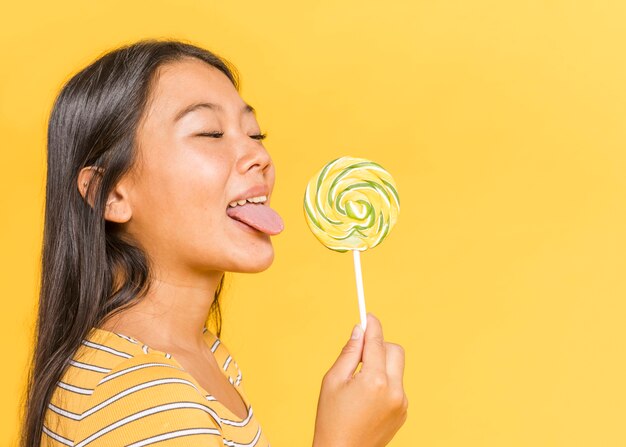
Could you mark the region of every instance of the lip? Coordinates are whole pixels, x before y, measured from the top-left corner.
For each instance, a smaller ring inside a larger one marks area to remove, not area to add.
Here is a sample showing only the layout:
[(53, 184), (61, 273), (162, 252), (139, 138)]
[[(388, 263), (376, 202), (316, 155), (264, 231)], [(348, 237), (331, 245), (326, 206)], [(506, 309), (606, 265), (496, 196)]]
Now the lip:
[(268, 197), (265, 203), (266, 205), (269, 201), (269, 189), (266, 185), (262, 184), (258, 184), (250, 188), (244, 192), (239, 195), (238, 197), (233, 199), (228, 202), (227, 207), (228, 209), (229, 204), (234, 201), (245, 200), (252, 197), (264, 196)]

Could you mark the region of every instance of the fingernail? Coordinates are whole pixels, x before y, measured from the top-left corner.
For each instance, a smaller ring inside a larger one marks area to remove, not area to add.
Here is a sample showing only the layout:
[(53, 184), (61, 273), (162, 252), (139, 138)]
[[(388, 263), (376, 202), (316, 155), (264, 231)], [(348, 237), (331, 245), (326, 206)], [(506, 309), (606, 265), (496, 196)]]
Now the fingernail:
[(361, 327), (358, 323), (357, 325), (355, 325), (352, 332), (351, 339), (355, 340), (360, 338), (362, 333)]

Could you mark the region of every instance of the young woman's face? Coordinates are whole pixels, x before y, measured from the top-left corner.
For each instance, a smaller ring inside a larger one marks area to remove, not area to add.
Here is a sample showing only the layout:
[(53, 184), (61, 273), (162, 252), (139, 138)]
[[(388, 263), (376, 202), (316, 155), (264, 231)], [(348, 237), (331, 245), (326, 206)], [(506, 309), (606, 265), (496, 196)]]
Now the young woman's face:
[[(270, 236), (228, 216), (227, 209), (234, 200), (266, 195), (268, 206), (275, 179), (275, 170), (270, 156), (257, 136), (262, 131), (255, 117), (228, 78), (219, 70), (201, 61), (191, 58), (162, 66), (137, 135), (139, 164), (134, 174), (129, 195), (133, 215), (126, 225), (126, 230), (141, 243), (160, 268), (183, 275), (201, 275), (209, 271), (257, 272), (268, 268), (274, 257)], [(214, 106), (200, 106), (184, 113), (191, 105), (208, 102)], [(224, 133), (215, 137), (206, 134)]]

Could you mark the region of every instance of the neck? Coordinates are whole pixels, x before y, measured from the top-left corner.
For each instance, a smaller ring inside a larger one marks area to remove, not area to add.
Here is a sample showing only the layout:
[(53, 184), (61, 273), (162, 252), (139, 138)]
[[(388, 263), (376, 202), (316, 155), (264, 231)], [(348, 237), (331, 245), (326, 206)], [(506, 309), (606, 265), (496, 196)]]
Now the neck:
[(168, 352), (177, 351), (189, 351), (196, 352), (204, 347), (203, 330), (208, 317), (209, 310), (214, 300), (215, 292), (224, 272), (212, 272), (195, 278), (160, 278), (153, 281), (147, 295), (129, 309), (122, 311), (105, 321), (101, 326), (104, 329), (125, 334), (143, 342), (152, 348)]

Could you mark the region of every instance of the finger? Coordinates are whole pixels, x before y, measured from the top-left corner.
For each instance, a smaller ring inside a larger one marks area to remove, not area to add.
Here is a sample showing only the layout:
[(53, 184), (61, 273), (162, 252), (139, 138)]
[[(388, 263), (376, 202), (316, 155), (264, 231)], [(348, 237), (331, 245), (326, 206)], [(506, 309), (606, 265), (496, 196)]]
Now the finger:
[(386, 367), (389, 384), (392, 388), (396, 388), (403, 389), (403, 380), (405, 365), (405, 357), (404, 348), (400, 345), (389, 342), (385, 342), (386, 350)]
[[(344, 346), (339, 356), (329, 371), (330, 375), (343, 381), (350, 379), (361, 361), (362, 357), (364, 334), (360, 325), (355, 325), (350, 339)], [(352, 338), (356, 336), (358, 338)]]
[(377, 373), (386, 374), (386, 350), (383, 337), (382, 326), (379, 320), (373, 314), (367, 313), (367, 326), (364, 337), (363, 356), (363, 364), (361, 370), (364, 373)]

